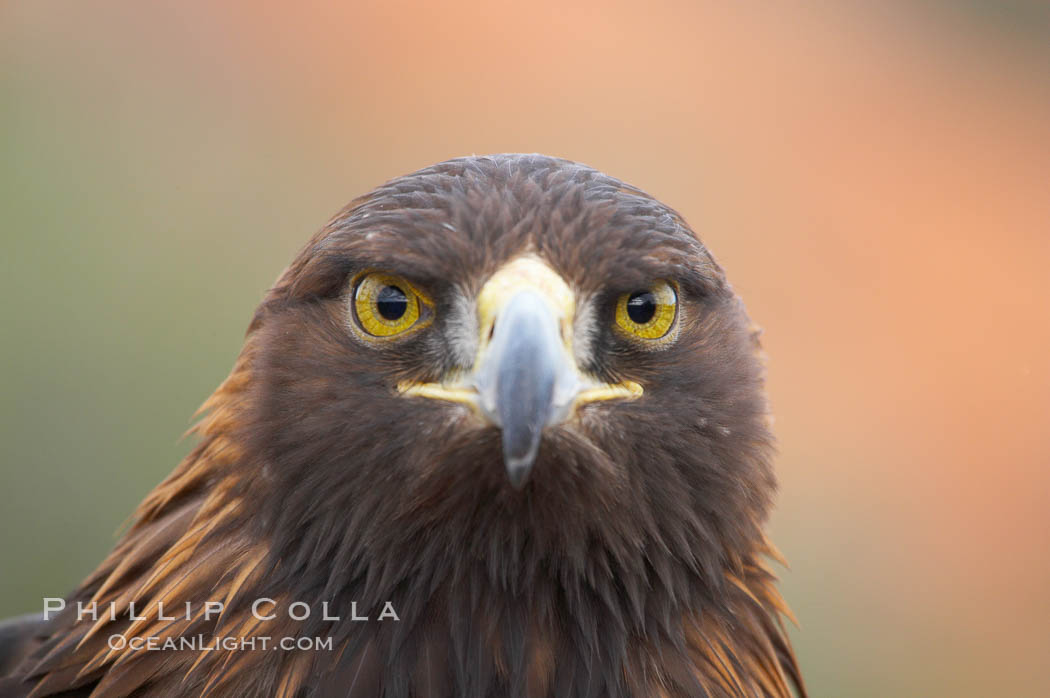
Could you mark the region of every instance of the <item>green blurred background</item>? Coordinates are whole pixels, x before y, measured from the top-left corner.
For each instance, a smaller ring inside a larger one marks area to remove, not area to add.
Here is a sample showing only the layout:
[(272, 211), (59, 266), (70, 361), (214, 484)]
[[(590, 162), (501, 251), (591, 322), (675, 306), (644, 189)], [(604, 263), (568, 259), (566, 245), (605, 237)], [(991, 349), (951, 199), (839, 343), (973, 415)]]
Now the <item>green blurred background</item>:
[(584, 161), (641, 187), (681, 210), (721, 260), (765, 333), (771, 393), (781, 445), (781, 497), (771, 530), (793, 567), (784, 571), (784, 591), (802, 623), (794, 638), (814, 696), (1050, 696), (1050, 361), (1050, 7), (1044, 2), (881, 2), (810, 5), (711, 2), (491, 3), (54, 2), (0, 0), (0, 199), (2, 215), (0, 391), (0, 616), (40, 609), (42, 597), (64, 595), (103, 557), (122, 521), (190, 447), (180, 439), (192, 413), (230, 369), (254, 305), (302, 243), (347, 200), (390, 178), (446, 158), (473, 153), (534, 150)]

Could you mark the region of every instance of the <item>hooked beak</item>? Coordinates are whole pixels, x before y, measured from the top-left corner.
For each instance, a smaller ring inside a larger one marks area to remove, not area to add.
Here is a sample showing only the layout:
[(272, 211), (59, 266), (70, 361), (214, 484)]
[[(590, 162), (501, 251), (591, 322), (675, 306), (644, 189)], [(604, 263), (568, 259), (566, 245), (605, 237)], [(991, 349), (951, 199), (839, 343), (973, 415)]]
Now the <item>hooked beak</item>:
[(574, 295), (562, 278), (543, 262), (533, 257), (521, 257), (507, 264), (489, 279), (478, 295), (479, 343), (473, 371), (459, 380), (443, 383), (404, 382), (398, 386), (401, 394), (459, 402), (469, 405), (485, 419), (501, 429), (503, 457), (509, 480), (515, 488), (521, 488), (527, 480), (537, 455), (544, 428), (567, 421), (580, 404), (599, 400), (636, 398), (642, 394), (642, 387), (630, 380), (615, 384), (602, 383), (580, 372), (571, 351), (575, 305)]
[(504, 461), (512, 486), (519, 487), (525, 482), (535, 460), (543, 428), (563, 420), (580, 387), (580, 381), (560, 339), (558, 325), (544, 298), (530, 288), (518, 292), (509, 299), (496, 320), (491, 341), (474, 379), (481, 411), (501, 430)]

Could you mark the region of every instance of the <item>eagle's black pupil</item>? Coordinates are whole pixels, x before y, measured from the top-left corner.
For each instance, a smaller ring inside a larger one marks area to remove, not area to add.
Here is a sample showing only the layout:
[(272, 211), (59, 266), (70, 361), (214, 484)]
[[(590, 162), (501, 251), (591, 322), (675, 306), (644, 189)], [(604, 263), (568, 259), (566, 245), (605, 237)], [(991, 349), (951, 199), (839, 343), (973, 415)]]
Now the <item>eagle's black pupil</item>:
[(376, 306), (379, 313), (385, 320), (394, 321), (400, 319), (405, 313), (407, 309), (408, 301), (406, 294), (397, 286), (389, 285), (383, 287), (380, 291), (376, 299)]
[(649, 291), (642, 291), (631, 294), (627, 302), (627, 314), (632, 321), (638, 324), (644, 324), (650, 321), (656, 313), (656, 300), (653, 294)]

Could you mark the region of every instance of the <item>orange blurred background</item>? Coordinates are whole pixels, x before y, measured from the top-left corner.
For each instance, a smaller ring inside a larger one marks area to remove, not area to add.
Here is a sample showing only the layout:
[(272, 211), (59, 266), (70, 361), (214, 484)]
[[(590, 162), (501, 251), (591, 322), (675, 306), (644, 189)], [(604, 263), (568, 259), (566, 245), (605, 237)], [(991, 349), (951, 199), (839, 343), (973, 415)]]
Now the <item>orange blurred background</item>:
[(793, 637), (814, 696), (1041, 696), (1050, 694), (1050, 272), (1050, 5), (1035, 0), (807, 5), (703, 2), (451, 3), (94, 2), (6, 1), (0, 7), (0, 196), (4, 206), (0, 431), (0, 616), (40, 609), (42, 597), (67, 594), (112, 545), (114, 529), (189, 447), (178, 439), (192, 412), (230, 369), (253, 306), (300, 245), (347, 200), (390, 178), (447, 158), (471, 153), (537, 151), (586, 162), (652, 193), (681, 211), (720, 260), (764, 331), (779, 442), (781, 494), (771, 531), (792, 565), (782, 585), (802, 624)]

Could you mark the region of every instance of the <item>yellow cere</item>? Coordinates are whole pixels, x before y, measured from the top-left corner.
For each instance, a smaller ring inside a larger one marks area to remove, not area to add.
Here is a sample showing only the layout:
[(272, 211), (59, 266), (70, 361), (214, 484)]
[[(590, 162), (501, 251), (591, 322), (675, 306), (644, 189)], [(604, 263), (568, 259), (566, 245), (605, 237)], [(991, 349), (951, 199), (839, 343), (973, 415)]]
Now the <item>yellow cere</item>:
[(430, 302), (403, 278), (388, 274), (373, 272), (365, 275), (357, 282), (353, 304), (356, 318), (361, 328), (369, 335), (376, 337), (390, 337), (404, 333), (419, 324), (421, 315), (421, 306)]
[(616, 308), (616, 323), (623, 330), (633, 336), (648, 340), (659, 339), (667, 335), (673, 326), (677, 315), (677, 294), (673, 284), (661, 280), (653, 282), (645, 292), (651, 293), (652, 315), (640, 323), (631, 317), (628, 303), (638, 292), (623, 294), (618, 300)]
[(575, 299), (572, 291), (562, 277), (541, 260), (531, 255), (526, 255), (513, 260), (498, 271), (485, 283), (478, 296), (479, 330), (480, 345), (484, 346), (496, 317), (508, 300), (519, 291), (531, 288), (546, 300), (561, 327), (567, 350), (571, 352), (572, 323), (575, 312)]

